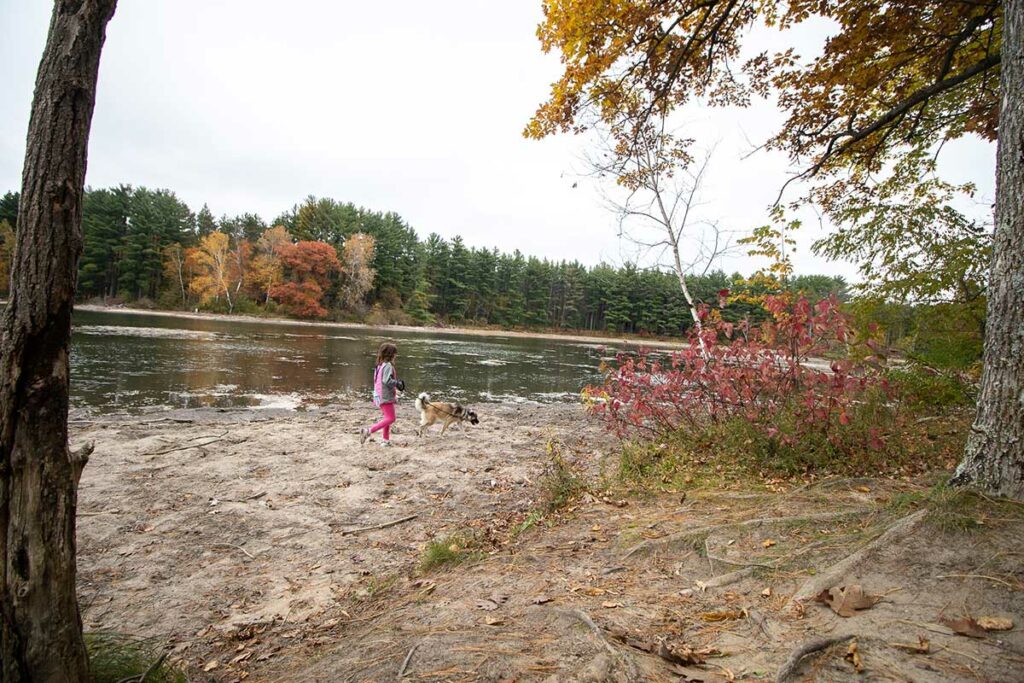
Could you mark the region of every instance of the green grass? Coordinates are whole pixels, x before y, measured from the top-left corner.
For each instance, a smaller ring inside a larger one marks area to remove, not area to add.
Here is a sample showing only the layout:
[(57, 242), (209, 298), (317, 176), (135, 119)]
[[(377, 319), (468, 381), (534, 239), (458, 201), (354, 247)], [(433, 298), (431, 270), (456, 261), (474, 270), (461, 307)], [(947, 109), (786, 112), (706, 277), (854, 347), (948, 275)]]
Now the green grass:
[(950, 487), (944, 479), (929, 489), (898, 494), (889, 501), (888, 506), (898, 512), (905, 513), (912, 509), (927, 509), (924, 521), (930, 527), (945, 533), (965, 533), (996, 524), (1007, 518), (1019, 520), (1024, 518), (1024, 506), (1009, 500), (990, 498), (971, 488)]
[(547, 450), (550, 460), (548, 467), (541, 482), (541, 487), (543, 491), (544, 505), (546, 512), (555, 512), (565, 507), (588, 489), (586, 481), (574, 471), (562, 456), (561, 447), (556, 441), (548, 441)]
[(444, 566), (452, 566), (481, 559), (485, 555), (479, 549), (472, 536), (465, 534), (454, 534), (443, 538), (430, 541), (427, 546), (421, 558), (420, 565), (421, 570), (425, 572), (432, 571)]
[(84, 634), (89, 659), (90, 673), (93, 683), (187, 683), (187, 677), (180, 671), (166, 662), (166, 653), (162, 651), (162, 643), (153, 639), (149, 639), (112, 632), (94, 632)]
[(538, 510), (532, 510), (524, 520), (516, 529), (513, 535), (518, 536), (524, 533), (531, 528), (544, 520), (544, 514)]

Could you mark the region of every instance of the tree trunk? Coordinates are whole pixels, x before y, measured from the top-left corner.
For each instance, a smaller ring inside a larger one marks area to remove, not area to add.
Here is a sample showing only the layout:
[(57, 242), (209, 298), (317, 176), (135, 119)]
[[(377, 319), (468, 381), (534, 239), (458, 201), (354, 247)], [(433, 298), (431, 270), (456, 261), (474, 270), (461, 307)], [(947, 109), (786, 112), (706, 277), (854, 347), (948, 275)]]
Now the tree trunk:
[(70, 453), (67, 440), (70, 325), (78, 262), (82, 247), (81, 215), (87, 146), (101, 46), (117, 0), (56, 0), (36, 83), (27, 139), (10, 301), (0, 324), (0, 604), (0, 681), (88, 681), (88, 667), (76, 594), (75, 520), (78, 482), (88, 452)]
[(993, 494), (1024, 499), (1024, 204), (1024, 109), (1021, 98), (1024, 87), (1024, 54), (1020, 45), (1024, 32), (1024, 0), (1008, 0), (1005, 5), (1001, 76), (1002, 100), (998, 132), (997, 179), (994, 244), (988, 293), (984, 362), (977, 413), (964, 456), (952, 480), (954, 484), (974, 484)]

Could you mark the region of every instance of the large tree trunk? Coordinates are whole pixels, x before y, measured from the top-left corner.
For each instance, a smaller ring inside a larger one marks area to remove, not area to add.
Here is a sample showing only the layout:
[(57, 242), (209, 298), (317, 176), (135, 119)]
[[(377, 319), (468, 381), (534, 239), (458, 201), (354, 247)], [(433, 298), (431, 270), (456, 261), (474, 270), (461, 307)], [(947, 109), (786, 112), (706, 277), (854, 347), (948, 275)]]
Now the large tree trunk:
[(78, 260), (81, 252), (81, 212), (87, 147), (101, 47), (117, 0), (56, 0), (46, 45), (39, 68), (27, 139), (10, 301), (0, 323), (0, 594), (0, 681), (88, 681), (88, 667), (76, 594), (75, 519), (78, 482), (87, 453), (70, 453), (67, 440), (70, 326)]
[(1005, 5), (1001, 81), (1002, 100), (998, 132), (997, 179), (994, 244), (988, 298), (983, 372), (977, 412), (964, 457), (953, 478), (955, 484), (974, 484), (991, 493), (1024, 500), (1024, 108), (1021, 95), (1024, 90), (1024, 53), (1020, 44), (1024, 33), (1024, 0), (1008, 0)]

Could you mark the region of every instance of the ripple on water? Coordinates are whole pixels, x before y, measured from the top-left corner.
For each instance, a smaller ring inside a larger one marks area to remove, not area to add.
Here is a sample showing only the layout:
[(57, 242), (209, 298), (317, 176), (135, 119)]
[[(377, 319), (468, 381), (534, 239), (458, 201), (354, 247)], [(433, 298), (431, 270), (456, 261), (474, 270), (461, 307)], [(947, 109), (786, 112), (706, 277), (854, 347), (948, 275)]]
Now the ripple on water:
[(222, 336), (217, 333), (206, 331), (160, 328), (115, 326), (111, 325), (82, 325), (73, 327), (73, 332), (81, 334), (99, 336), (122, 336), (146, 338), (153, 338), (199, 340), (213, 340)]

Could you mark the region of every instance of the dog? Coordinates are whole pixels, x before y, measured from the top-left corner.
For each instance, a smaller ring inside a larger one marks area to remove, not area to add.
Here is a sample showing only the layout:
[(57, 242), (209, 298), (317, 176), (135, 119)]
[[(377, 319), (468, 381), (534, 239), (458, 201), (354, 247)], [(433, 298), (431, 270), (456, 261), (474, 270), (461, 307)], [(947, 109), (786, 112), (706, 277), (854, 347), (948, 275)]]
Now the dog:
[(420, 424), (416, 435), (421, 436), (426, 428), (439, 421), (443, 421), (441, 434), (442, 436), (450, 425), (457, 422), (469, 422), (472, 426), (480, 423), (476, 412), (457, 403), (439, 402), (432, 402), (428, 393), (424, 392), (419, 394), (415, 402), (415, 406), (420, 412)]

